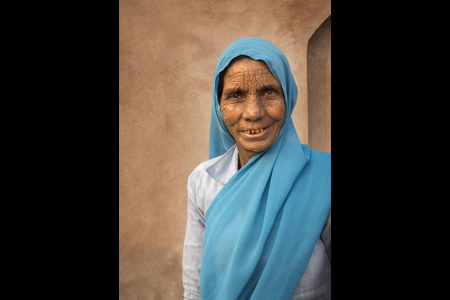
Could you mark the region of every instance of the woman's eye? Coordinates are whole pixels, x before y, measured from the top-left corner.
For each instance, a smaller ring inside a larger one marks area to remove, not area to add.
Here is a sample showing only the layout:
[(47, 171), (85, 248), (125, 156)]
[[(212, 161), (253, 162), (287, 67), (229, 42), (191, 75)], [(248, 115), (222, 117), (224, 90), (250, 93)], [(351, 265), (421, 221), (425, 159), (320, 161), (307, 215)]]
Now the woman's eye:
[(275, 93), (275, 91), (273, 90), (265, 90), (263, 94), (266, 95), (274, 95)]
[(234, 99), (232, 98), (236, 99), (240, 97), (240, 95), (236, 94), (233, 94), (229, 95), (228, 99), (229, 98)]

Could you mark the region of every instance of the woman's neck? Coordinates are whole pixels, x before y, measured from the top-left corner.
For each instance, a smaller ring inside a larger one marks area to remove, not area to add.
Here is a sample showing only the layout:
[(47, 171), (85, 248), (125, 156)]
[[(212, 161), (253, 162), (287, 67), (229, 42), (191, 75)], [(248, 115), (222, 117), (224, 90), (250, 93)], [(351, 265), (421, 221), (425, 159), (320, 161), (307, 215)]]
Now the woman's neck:
[(246, 155), (246, 153), (242, 153), (238, 151), (238, 170), (239, 170), (248, 163), (248, 161), (257, 153), (251, 153), (250, 155)]

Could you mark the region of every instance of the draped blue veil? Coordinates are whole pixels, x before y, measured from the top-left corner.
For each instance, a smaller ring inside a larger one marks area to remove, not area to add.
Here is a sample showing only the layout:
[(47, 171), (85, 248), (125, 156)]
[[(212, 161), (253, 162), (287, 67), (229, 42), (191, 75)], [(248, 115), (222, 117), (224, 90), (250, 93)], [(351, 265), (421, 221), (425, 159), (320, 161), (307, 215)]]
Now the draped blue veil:
[(331, 205), (331, 154), (310, 150), (309, 146), (301, 144), (294, 127), (291, 117), (297, 98), (297, 88), (286, 57), (276, 46), (265, 40), (258, 38), (244, 38), (231, 43), (220, 57), (214, 74), (209, 144), (209, 158), (224, 154), (235, 142), (222, 117), (218, 100), (219, 73), (226, 68), (232, 59), (240, 55), (245, 55), (255, 60), (263, 60), (282, 86), (287, 110), (284, 122), (276, 142), (266, 150), (257, 154), (229, 180), (212, 202), (206, 214), (200, 284), (202, 299), (290, 299), (301, 278), (310, 258), (323, 227)]

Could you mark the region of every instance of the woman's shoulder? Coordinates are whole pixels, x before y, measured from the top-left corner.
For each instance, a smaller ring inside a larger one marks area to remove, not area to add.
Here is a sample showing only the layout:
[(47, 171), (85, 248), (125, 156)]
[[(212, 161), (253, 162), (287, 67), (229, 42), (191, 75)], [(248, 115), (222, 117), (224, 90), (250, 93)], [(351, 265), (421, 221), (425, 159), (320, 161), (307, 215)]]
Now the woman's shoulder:
[(208, 160), (201, 163), (193, 170), (189, 176), (187, 185), (189, 198), (205, 213), (210, 204), (220, 189), (224, 185), (215, 180), (210, 174), (210, 170), (207, 169), (212, 166), (216, 163), (221, 159), (223, 155)]
[(310, 156), (308, 164), (311, 169), (316, 171), (317, 172), (330, 172), (331, 170), (331, 153), (326, 152), (324, 151), (310, 150)]
[(227, 152), (222, 155), (210, 159), (201, 163), (191, 172), (190, 177), (194, 174), (201, 173), (217, 162), (222, 159), (230, 158), (233, 153), (234, 149), (235, 151), (235, 146), (232, 146)]
[(192, 171), (190, 176), (192, 176), (192, 174), (204, 171), (205, 170), (219, 160), (223, 155), (216, 157), (208, 160), (201, 163)]
[(316, 162), (329, 163), (327, 164), (331, 163), (331, 153), (323, 151), (313, 150), (311, 148), (310, 153), (310, 160)]
[(197, 187), (197, 189), (200, 185), (204, 185), (208, 183), (210, 178), (208, 174), (207, 169), (214, 164), (219, 160), (220, 160), (223, 155), (216, 157), (203, 162), (198, 165), (191, 173), (188, 178), (188, 186), (192, 186), (193, 188)]

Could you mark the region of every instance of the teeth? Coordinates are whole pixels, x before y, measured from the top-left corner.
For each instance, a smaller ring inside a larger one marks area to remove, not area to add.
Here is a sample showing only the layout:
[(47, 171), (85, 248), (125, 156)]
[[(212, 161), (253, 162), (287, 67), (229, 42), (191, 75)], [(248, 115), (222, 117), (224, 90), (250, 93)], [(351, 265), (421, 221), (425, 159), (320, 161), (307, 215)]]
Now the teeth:
[(257, 134), (263, 132), (263, 129), (262, 128), (258, 130), (251, 130), (243, 131), (247, 134)]

